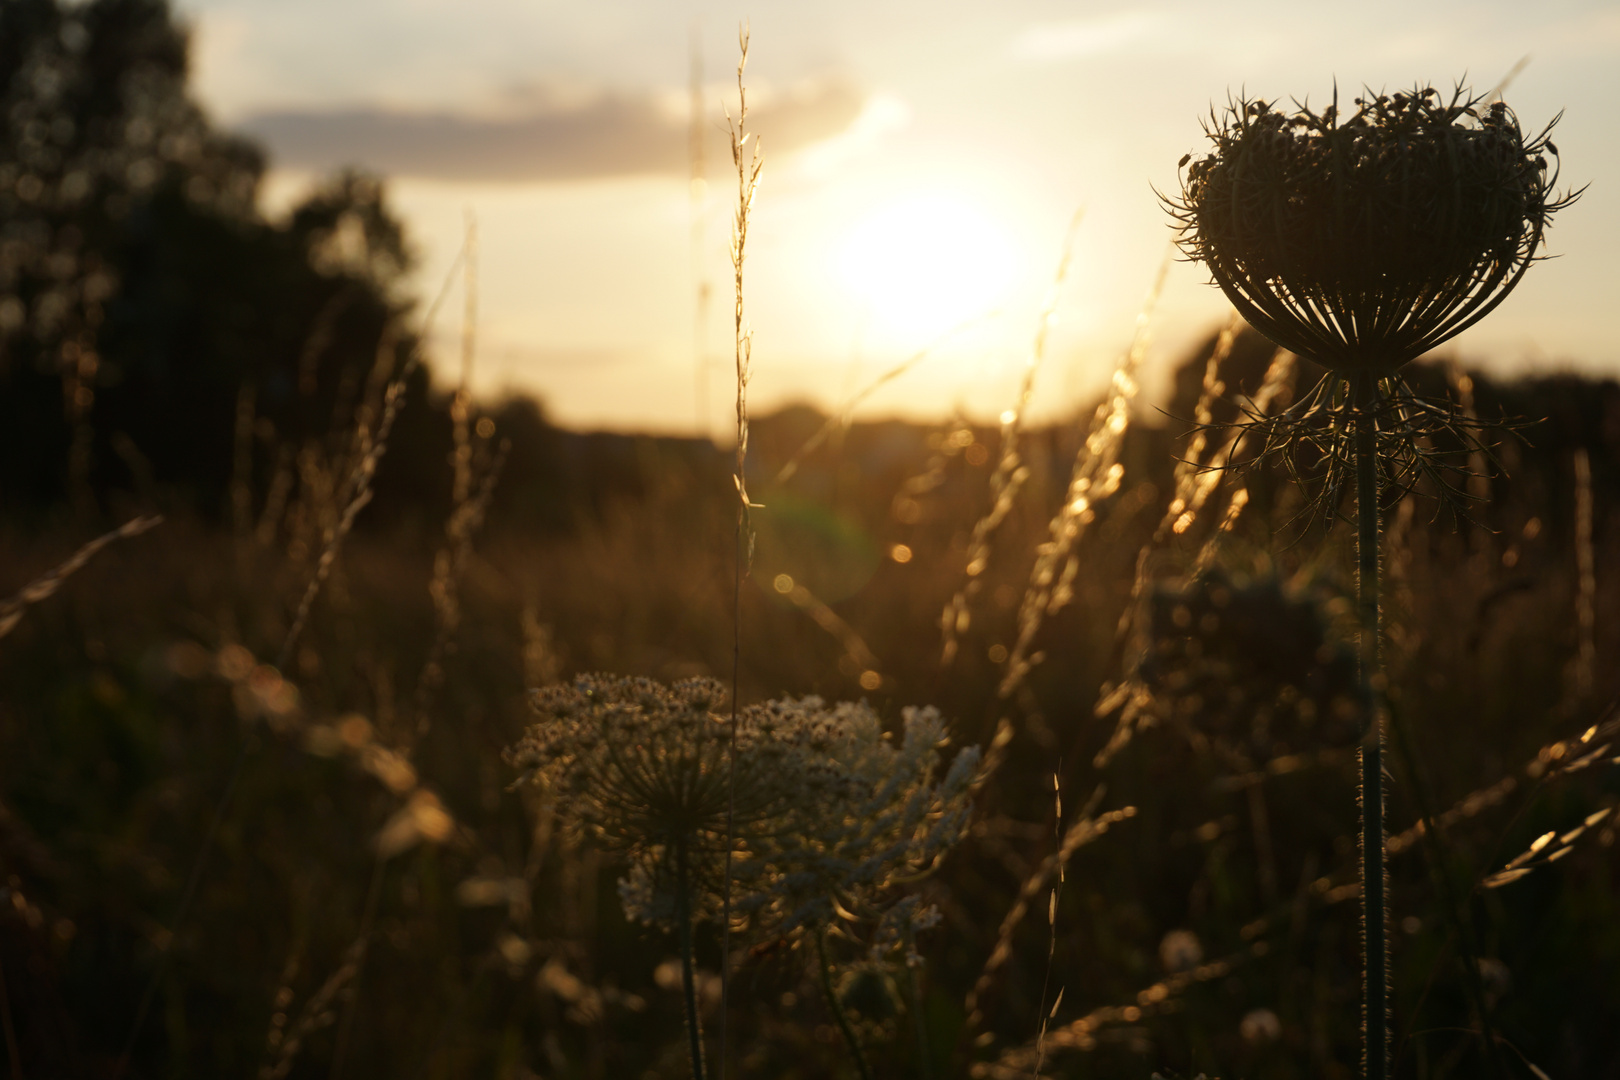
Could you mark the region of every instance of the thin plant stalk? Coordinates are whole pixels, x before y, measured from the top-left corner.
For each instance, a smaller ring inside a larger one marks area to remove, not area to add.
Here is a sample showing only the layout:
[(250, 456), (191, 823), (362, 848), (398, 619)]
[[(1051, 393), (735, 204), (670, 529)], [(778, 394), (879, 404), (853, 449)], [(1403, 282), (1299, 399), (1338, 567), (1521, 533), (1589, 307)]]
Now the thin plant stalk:
[(933, 1074), (930, 1061), (928, 1031), (918, 967), (911, 962), (911, 955), (915, 950), (915, 928), (908, 919), (906, 926), (906, 968), (917, 1047), (917, 1071), (921, 1080), (932, 1080)]
[(388, 856), (379, 850), (374, 860), (353, 960), (354, 969), (350, 981), (350, 993), (339, 1025), (328, 1080), (341, 1080), (347, 1049), (349, 1045), (359, 998), (359, 985), (367, 949), (379, 906)]
[(703, 1080), (706, 1076), (703, 1059), (702, 1037), (695, 982), (689, 858), (687, 847), (684, 841), (676, 845), (677, 888), (676, 893), (678, 930), (683, 991), (685, 1002), (686, 1024), (693, 1080)]
[(21, 1080), (23, 1076), (17, 1039), (7, 992), (3, 967), (0, 967), (0, 1030), (3, 1030), (11, 1076)]
[(1380, 669), (1380, 531), (1376, 417), (1378, 386), (1376, 374), (1360, 373), (1351, 383), (1355, 409), (1354, 449), (1356, 478), (1359, 571), (1360, 659), (1365, 725), (1361, 746), (1361, 836), (1364, 949), (1364, 1074), (1367, 1080), (1388, 1080), (1389, 1068), (1388, 946), (1383, 773), (1382, 676)]
[[(731, 703), (727, 757), (728, 805), (727, 809), (721, 931), (720, 1079), (725, 1080), (728, 1038), (731, 911), (731, 879), (733, 864), (733, 825), (735, 814), (735, 755), (739, 699), (742, 602), (742, 585), (751, 564), (753, 541), (749, 514), (753, 506), (746, 489), (746, 465), (748, 442), (747, 388), (750, 376), (752, 334), (745, 321), (744, 294), (744, 270), (748, 228), (753, 198), (763, 162), (759, 139), (746, 131), (747, 107), (744, 73), (748, 57), (750, 35), (746, 24), (739, 32), (739, 62), (736, 70), (740, 109), (734, 122), (727, 116), (733, 162), (737, 172), (738, 196), (733, 223), (731, 249), (734, 285), (734, 351), (736, 382), (735, 416), (736, 420), (734, 484), (740, 501), (734, 537), (733, 617), (734, 625)], [(745, 150), (751, 137), (754, 144)]]
[(1423, 840), (1427, 848), (1431, 876), (1462, 958), (1464, 985), (1479, 1023), (1486, 1056), (1491, 1064), (1494, 1076), (1504, 1080), (1510, 1076), (1495, 1034), (1479, 965), (1481, 953), (1466, 901), (1459, 901), (1451, 879), (1446, 847), (1432, 807), (1429, 790), (1403, 719), (1390, 710), (1389, 717), (1396, 758), (1404, 767), (1402, 779), (1414, 794), (1420, 814)]
[(159, 515), (143, 515), (83, 545), (63, 563), (35, 579), (9, 599), (0, 600), (0, 638), (7, 636), (21, 620), (29, 608), (49, 598), (59, 590), (66, 579), (85, 565), (103, 549), (116, 541), (140, 535), (162, 523), (164, 519)]
[(831, 978), (831, 967), (826, 950), (824, 929), (818, 928), (814, 934), (819, 968), (820, 983), (827, 1005), (835, 1020), (853, 1060), (860, 1080), (872, 1080), (872, 1075), (859, 1040), (837, 995)]

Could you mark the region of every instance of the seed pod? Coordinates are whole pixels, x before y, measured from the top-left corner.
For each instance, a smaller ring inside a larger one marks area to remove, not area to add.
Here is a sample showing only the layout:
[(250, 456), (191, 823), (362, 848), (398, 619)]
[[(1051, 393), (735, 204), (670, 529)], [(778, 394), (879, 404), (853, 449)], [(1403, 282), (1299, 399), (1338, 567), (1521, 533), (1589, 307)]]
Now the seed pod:
[(1335, 104), (1317, 114), (1305, 106), (1291, 116), (1264, 102), (1235, 101), (1205, 128), (1216, 149), (1186, 168), (1180, 198), (1165, 198), (1185, 253), (1204, 264), (1242, 316), (1275, 343), (1341, 373), (1387, 374), (1477, 322), (1511, 291), (1535, 256), (1552, 215), (1580, 194), (1553, 197), (1557, 168), (1545, 168), (1546, 155), (1558, 156), (1546, 130), (1527, 140), (1511, 110), (1498, 101), (1485, 110), (1459, 87), (1447, 100), (1431, 87), (1356, 101), (1359, 109), (1341, 124)]

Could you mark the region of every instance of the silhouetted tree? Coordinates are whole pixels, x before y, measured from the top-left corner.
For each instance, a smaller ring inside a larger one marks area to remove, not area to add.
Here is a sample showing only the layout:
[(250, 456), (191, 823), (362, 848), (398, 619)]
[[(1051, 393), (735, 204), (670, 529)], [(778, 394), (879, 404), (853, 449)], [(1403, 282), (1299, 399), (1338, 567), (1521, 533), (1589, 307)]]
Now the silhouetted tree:
[(338, 176), (315, 192), (281, 224), (265, 220), (255, 204), (265, 159), (256, 146), (215, 130), (186, 92), (187, 42), (164, 0), (98, 0), (79, 6), (48, 0), (8, 0), (0, 9), (0, 500), (11, 510), (54, 503), (66, 495), (148, 483), (185, 491), (204, 512), (217, 509), (231, 474), (240, 392), (245, 386), (259, 432), (291, 445), (327, 431), (373, 360), (385, 326), (407, 309), (398, 285), (412, 264), (403, 229), (388, 210), (379, 181), (351, 173)]

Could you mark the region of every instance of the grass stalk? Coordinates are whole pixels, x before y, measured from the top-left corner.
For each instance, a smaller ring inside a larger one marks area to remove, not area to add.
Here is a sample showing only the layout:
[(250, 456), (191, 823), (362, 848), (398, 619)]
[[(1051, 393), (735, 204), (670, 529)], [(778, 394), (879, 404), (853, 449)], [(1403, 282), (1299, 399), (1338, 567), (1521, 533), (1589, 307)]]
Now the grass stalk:
[(918, 969), (919, 965), (911, 962), (911, 955), (915, 950), (915, 927), (908, 919), (905, 931), (907, 986), (910, 997), (914, 1031), (917, 1044), (917, 1070), (920, 1080), (934, 1080), (930, 1059), (927, 1020)]
[(1510, 1076), (1497, 1041), (1479, 965), (1482, 954), (1466, 901), (1459, 898), (1451, 878), (1447, 848), (1434, 815), (1427, 782), (1421, 770), (1404, 719), (1396, 717), (1392, 708), (1389, 726), (1394, 737), (1395, 756), (1402, 766), (1403, 780), (1414, 795), (1418, 807), (1432, 880), (1442, 904), (1442, 911), (1455, 939), (1462, 961), (1464, 987), (1478, 1020), (1486, 1057), (1490, 1060), (1494, 1076), (1504, 1080)]
[(996, 464), (989, 481), (991, 507), (976, 521), (967, 546), (964, 572), (967, 579), (941, 613), (940, 624), (943, 636), (941, 663), (948, 666), (956, 657), (962, 636), (970, 629), (973, 603), (984, 582), (982, 576), (990, 561), (992, 537), (1009, 514), (1030, 473), (1018, 450), (1036, 375), (1044, 361), (1048, 335), (1055, 318), (1058, 301), (1069, 272), (1076, 235), (1083, 216), (1083, 208), (1076, 211), (1067, 232), (1057, 268), (1038, 319), (1032, 349), (1026, 357), (1018, 395), (1013, 406), (1001, 415), (1000, 447)]
[[(341, 493), (345, 504), (339, 518), (328, 531), (319, 560), (283, 640), (274, 667), (285, 671), (322, 587), (355, 520), (372, 496), (372, 481), (386, 449), (391, 430), (404, 401), (409, 378), (421, 357), (415, 355), (386, 383), (377, 417), (364, 405), (353, 437), (354, 457)], [(112, 1071), (112, 1080), (120, 1080), (129, 1066), (134, 1048), (168, 965), (172, 949), (188, 917), (209, 858), (230, 807), (254, 741), (242, 739), (191, 870), (168, 935), (160, 950), (122, 1051)], [(435, 317), (466, 254), (465, 247), (457, 256), (424, 319), (421, 340), (428, 339)], [(75, 558), (87, 558), (101, 544), (136, 527), (133, 521), (117, 532), (86, 546)], [(267, 506), (260, 533), (267, 524), (271, 536), (279, 516), (279, 500), (272, 498), (275, 513)], [(379, 346), (379, 358), (392, 351), (394, 337), (385, 326)]]
[(23, 1076), (17, 1037), (14, 1026), (5, 979), (3, 965), (0, 965), (0, 1029), (4, 1036), (10, 1073), (17, 1080), (22, 1080)]
[(1364, 943), (1364, 1075), (1367, 1080), (1389, 1080), (1389, 958), (1383, 774), (1382, 675), (1380, 668), (1380, 532), (1376, 416), (1379, 382), (1374, 374), (1359, 374), (1352, 383), (1355, 409), (1354, 448), (1357, 498), (1358, 602), (1360, 621), (1360, 662), (1365, 724), (1361, 745), (1361, 864)]
[[(1040, 1075), (1044, 1060), (1046, 1031), (1062, 1000), (1064, 988), (1060, 989), (1049, 1011), (1046, 1004), (1055, 960), (1056, 939), (1056, 914), (1065, 877), (1063, 862), (1058, 862), (1057, 879), (1049, 895), (1048, 912), (1049, 931), (1048, 952), (1040, 997), (1040, 1020), (1036, 1044), (1036, 1076)], [(1052, 776), (1054, 804), (1054, 837), (1060, 851), (1062, 846), (1061, 759)]]
[(35, 579), (9, 599), (0, 600), (0, 638), (4, 638), (15, 628), (29, 608), (49, 598), (59, 590), (66, 579), (83, 567), (103, 549), (116, 541), (140, 535), (162, 523), (163, 519), (160, 515), (143, 515), (83, 545), (61, 564)]
[(825, 944), (825, 930), (818, 928), (814, 935), (816, 943), (820, 985), (828, 1008), (835, 1020), (861, 1080), (872, 1080), (872, 1075), (857, 1035), (837, 995), (832, 980), (831, 966)]
[(676, 845), (677, 897), (677, 917), (683, 991), (691, 1068), (694, 1080), (704, 1080), (706, 1074), (703, 1059), (702, 1037), (695, 981), (689, 861), (687, 846), (684, 841)]
[(355, 948), (350, 961), (352, 971), (349, 982), (350, 991), (338, 1029), (329, 1074), (330, 1080), (341, 1080), (358, 1005), (359, 987), (363, 966), (380, 902), (385, 870), (388, 857), (379, 850), (374, 860), (366, 895), (361, 923)]
[(744, 270), (747, 237), (753, 199), (763, 162), (760, 143), (746, 131), (747, 104), (744, 74), (748, 57), (749, 33), (746, 24), (739, 32), (739, 60), (737, 68), (739, 111), (734, 123), (728, 115), (731, 151), (739, 186), (730, 246), (734, 288), (734, 351), (736, 386), (735, 413), (736, 422), (734, 482), (739, 501), (734, 540), (732, 687), (727, 756), (727, 805), (721, 933), (720, 1079), (725, 1080), (728, 1037), (733, 825), (735, 813), (735, 758), (737, 719), (739, 706), (742, 586), (751, 562), (753, 543), (750, 521), (751, 502), (746, 489), (746, 467), (748, 440), (747, 388), (750, 377), (752, 334), (745, 321), (744, 294)]

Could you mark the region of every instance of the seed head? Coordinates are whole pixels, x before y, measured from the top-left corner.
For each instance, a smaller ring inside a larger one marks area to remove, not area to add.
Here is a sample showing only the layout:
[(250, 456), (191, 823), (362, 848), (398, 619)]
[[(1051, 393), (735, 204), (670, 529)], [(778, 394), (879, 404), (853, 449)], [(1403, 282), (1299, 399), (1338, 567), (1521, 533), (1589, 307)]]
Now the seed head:
[(1386, 375), (1480, 320), (1512, 290), (1536, 255), (1553, 214), (1580, 195), (1553, 196), (1558, 154), (1548, 136), (1557, 118), (1533, 138), (1526, 138), (1512, 110), (1456, 88), (1448, 98), (1428, 86), (1407, 92), (1358, 98), (1355, 112), (1341, 123), (1336, 102), (1319, 113), (1304, 105), (1291, 115), (1268, 102), (1237, 99), (1205, 125), (1214, 152), (1185, 164), (1181, 195), (1163, 198), (1177, 224), (1178, 242), (1188, 256), (1203, 263), (1241, 315), (1275, 343), (1338, 372)]
[[(572, 682), (535, 691), (531, 704), (541, 719), (506, 756), (568, 804), (567, 819), (607, 848), (619, 850), (670, 843), (707, 844), (715, 831), (723, 832), (728, 800), (726, 759), (727, 725), (710, 711), (726, 698), (722, 685), (711, 679), (689, 679), (668, 688), (652, 680), (586, 675)], [(737, 817), (745, 824), (770, 816), (784, 796), (760, 767), (759, 755), (748, 754), (737, 776)], [(740, 745), (751, 745), (757, 734), (744, 724), (738, 732)]]

